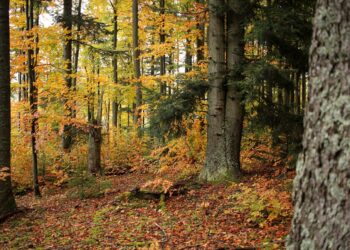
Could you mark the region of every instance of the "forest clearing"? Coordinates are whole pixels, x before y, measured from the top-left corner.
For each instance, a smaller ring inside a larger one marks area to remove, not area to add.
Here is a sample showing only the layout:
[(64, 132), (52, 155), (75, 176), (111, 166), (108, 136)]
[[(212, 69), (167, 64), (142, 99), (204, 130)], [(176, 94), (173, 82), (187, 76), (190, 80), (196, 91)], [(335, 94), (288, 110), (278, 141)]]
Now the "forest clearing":
[(0, 0), (0, 249), (174, 249), (253, 250), (257, 249), (320, 250), (348, 250), (350, 243), (350, 184), (350, 0), (70, 0)]

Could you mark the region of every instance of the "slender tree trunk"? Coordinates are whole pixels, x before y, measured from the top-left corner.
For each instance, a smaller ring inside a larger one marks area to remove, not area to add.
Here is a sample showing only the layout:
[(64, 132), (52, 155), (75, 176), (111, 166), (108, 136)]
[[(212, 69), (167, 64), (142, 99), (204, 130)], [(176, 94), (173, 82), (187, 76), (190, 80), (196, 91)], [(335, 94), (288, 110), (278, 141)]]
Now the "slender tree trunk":
[[(192, 61), (193, 58), (192, 57), (191, 46), (191, 40), (188, 38), (186, 38), (185, 53), (185, 71), (186, 73), (192, 71), (193, 64)], [(191, 20), (188, 16), (188, 21), (192, 21)], [(187, 30), (188, 34), (190, 33), (190, 30)]]
[[(113, 13), (113, 49), (117, 51), (118, 43), (117, 45), (118, 39), (118, 24), (117, 1), (115, 0), (113, 4), (112, 3)], [(118, 119), (119, 105), (117, 97), (117, 95), (115, 99), (112, 103), (112, 123), (114, 127), (118, 127)], [(116, 54), (114, 54), (112, 59), (113, 73), (113, 81), (116, 86), (118, 83), (118, 58)]]
[(291, 94), (289, 95), (290, 99), (289, 101), (290, 105), (289, 107), (290, 112), (294, 114), (295, 107), (294, 102), (295, 98), (294, 100), (295, 94), (294, 96), (295, 88), (295, 74), (293, 71), (291, 74), (291, 83), (293, 84), (292, 87), (289, 92)]
[(63, 27), (66, 33), (64, 37), (63, 49), (63, 53), (64, 67), (65, 73), (64, 77), (66, 88), (66, 92), (64, 97), (65, 113), (66, 123), (64, 126), (62, 138), (62, 145), (63, 149), (68, 150), (71, 148), (73, 141), (73, 127), (70, 120), (73, 115), (73, 110), (69, 102), (70, 95), (72, 86), (72, 76), (71, 78), (72, 70), (72, 42), (71, 38), (72, 26), (72, 0), (64, 0), (63, 19)]
[(12, 191), (10, 171), (11, 143), (11, 105), (10, 98), (11, 94), (10, 83), (10, 43), (9, 20), (9, 0), (2, 0), (0, 3), (0, 122), (0, 194), (0, 219), (14, 212), (16, 208), (15, 200)]
[(297, 165), (297, 174), (294, 184), (294, 193), (295, 211), (292, 226), (287, 245), (287, 249), (293, 250), (304, 249), (349, 249), (350, 243), (350, 187), (349, 183), (350, 171), (349, 163), (350, 155), (350, 83), (349, 79), (350, 71), (349, 67), (350, 55), (350, 2), (345, 0), (338, 1), (332, 0), (318, 0), (317, 2), (312, 44), (310, 51), (310, 82), (311, 90), (309, 94), (310, 100), (307, 107), (304, 123), (305, 127), (303, 142), (303, 150), (299, 157)]
[[(77, 40), (75, 50), (74, 59), (74, 63), (72, 71), (75, 76), (75, 77), (72, 78), (72, 86), (74, 94), (76, 92), (77, 84), (77, 75), (79, 63), (80, 49), (80, 35), (82, 18), (82, 0), (79, 0), (77, 8), (77, 16), (78, 20), (77, 29)], [(72, 117), (75, 118), (76, 118), (76, 110), (74, 107), (72, 110)], [(74, 106), (76, 106), (76, 100), (74, 103)]]
[(302, 77), (302, 86), (301, 84), (302, 90), (302, 107), (303, 111), (305, 109), (306, 101), (306, 74), (307, 73), (303, 72)]
[(283, 93), (281, 88), (279, 87), (278, 86), (277, 93), (277, 100), (279, 109), (281, 110), (283, 106)]
[[(95, 100), (94, 101), (95, 92), (96, 91), (92, 90), (91, 97), (89, 104), (89, 139), (88, 143), (89, 147), (88, 152), (88, 169), (91, 174), (101, 174), (101, 155), (102, 133), (102, 112), (103, 96), (103, 92), (100, 88), (100, 84), (98, 81), (97, 86), (97, 113), (95, 119), (95, 114), (94, 110)], [(92, 75), (96, 74), (95, 73), (95, 69), (93, 69)], [(99, 69), (98, 67), (97, 72), (99, 78)]]
[[(165, 29), (164, 31), (165, 23), (165, 0), (160, 0), (160, 15), (162, 16), (162, 20), (160, 34), (160, 44), (164, 44), (165, 42)], [(160, 58), (160, 75), (162, 76), (166, 74), (166, 56), (164, 55), (163, 54)], [(166, 95), (166, 82), (165, 84), (162, 80), (161, 82), (160, 91), (161, 95)]]
[[(28, 69), (27, 78), (29, 85), (29, 95), (31, 115), (31, 137), (32, 159), (33, 185), (34, 191), (35, 196), (39, 197), (41, 196), (39, 187), (38, 176), (38, 151), (37, 147), (38, 113), (38, 91), (36, 83), (37, 79), (35, 68), (35, 59), (37, 56), (38, 50), (36, 50), (34, 55), (34, 50), (31, 46), (27, 52), (27, 65)], [(34, 24), (34, 7), (38, 8), (39, 7), (35, 0), (26, 0), (27, 25), (27, 31), (33, 32)], [(36, 47), (37, 49), (38, 37), (37, 39), (38, 34), (35, 34), (35, 36), (31, 35), (30, 38), (33, 42), (32, 46), (36, 43)], [(37, 21), (36, 26), (38, 23), (38, 19)]]
[(110, 100), (108, 100), (108, 102), (106, 104), (107, 108), (106, 106), (106, 126), (107, 134), (107, 138), (109, 138), (110, 124)]
[(296, 92), (295, 97), (296, 95), (296, 102), (295, 100), (296, 106), (296, 111), (298, 115), (301, 113), (300, 98), (300, 72), (297, 73), (296, 82), (296, 89), (295, 87)]
[[(203, 15), (200, 15), (196, 18), (200, 19), (198, 21), (197, 29), (199, 30), (199, 36), (198, 36), (196, 41), (197, 53), (197, 64), (198, 64), (204, 60), (204, 54), (205, 38), (204, 40), (205, 32), (205, 20)], [(196, 0), (197, 3), (205, 5), (205, 1), (203, 0)]]
[(142, 123), (141, 114), (142, 96), (141, 83), (140, 80), (139, 82), (141, 74), (140, 63), (139, 36), (139, 30), (138, 32), (139, 27), (138, 6), (138, 0), (133, 0), (132, 5), (133, 20), (132, 24), (133, 28), (133, 52), (134, 72), (134, 76), (137, 80), (136, 85), (136, 96), (134, 112), (134, 122), (138, 129), (138, 136), (141, 137), (142, 135)]

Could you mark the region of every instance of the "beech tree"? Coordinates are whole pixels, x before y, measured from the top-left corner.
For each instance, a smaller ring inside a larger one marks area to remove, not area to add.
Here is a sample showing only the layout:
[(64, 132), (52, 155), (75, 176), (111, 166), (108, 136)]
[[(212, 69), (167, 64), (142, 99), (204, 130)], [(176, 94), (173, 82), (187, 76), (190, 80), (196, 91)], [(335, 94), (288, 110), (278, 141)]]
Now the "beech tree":
[(15, 200), (12, 192), (10, 170), (10, 156), (11, 134), (11, 113), (10, 98), (11, 94), (10, 85), (10, 43), (9, 20), (9, 0), (0, 1), (0, 219), (13, 212), (16, 208)]
[(304, 122), (305, 129), (303, 141), (303, 150), (299, 157), (297, 165), (297, 174), (294, 184), (294, 194), (295, 210), (292, 227), (286, 249), (348, 249), (350, 245), (350, 189), (349, 181), (350, 173), (350, 91), (349, 67), (350, 55), (350, 1), (318, 0), (314, 22), (313, 37), (310, 53), (310, 98)]

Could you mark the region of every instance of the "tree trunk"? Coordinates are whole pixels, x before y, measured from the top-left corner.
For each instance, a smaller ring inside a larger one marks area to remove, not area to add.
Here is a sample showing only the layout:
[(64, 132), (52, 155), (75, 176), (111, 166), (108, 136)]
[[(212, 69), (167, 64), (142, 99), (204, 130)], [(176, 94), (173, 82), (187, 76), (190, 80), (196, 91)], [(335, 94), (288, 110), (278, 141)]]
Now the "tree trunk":
[[(205, 58), (204, 57), (204, 50), (205, 42), (204, 38), (205, 34), (205, 18), (202, 14), (197, 17), (198, 19), (197, 29), (199, 30), (199, 34), (196, 39), (197, 55), (197, 65), (202, 62)], [(204, 6), (205, 2), (206, 1), (202, 0), (196, 0), (196, 2)]]
[[(88, 169), (91, 174), (101, 174), (101, 155), (102, 133), (102, 112), (103, 96), (103, 92), (100, 88), (100, 84), (98, 81), (97, 86), (97, 99), (98, 97), (97, 106), (97, 114), (95, 119), (94, 109), (95, 111), (94, 105), (95, 103), (94, 98), (95, 92), (91, 93), (91, 98), (89, 102), (89, 137), (88, 146), (89, 144), (88, 151)], [(99, 67), (97, 70), (98, 78), (99, 76)], [(93, 68), (93, 74), (95, 74), (95, 70)]]
[[(160, 14), (162, 17), (162, 21), (160, 33), (160, 44), (164, 44), (165, 42), (165, 32), (164, 28), (165, 24), (165, 0), (160, 0)], [(166, 74), (166, 56), (164, 55), (163, 54), (160, 58), (160, 75), (162, 76)], [(161, 82), (160, 91), (161, 95), (166, 95), (166, 82), (165, 84), (162, 80)]]
[[(192, 42), (190, 38), (186, 38), (185, 51), (185, 71), (186, 73), (192, 71), (193, 64), (192, 61), (193, 58), (192, 57), (191, 44)], [(191, 21), (190, 17), (189, 17), (186, 19), (190, 22)], [(187, 30), (187, 32), (189, 35), (191, 31), (189, 30)]]
[[(117, 51), (118, 32), (118, 19), (117, 14), (118, 16), (117, 9), (117, 1), (115, 0), (113, 5), (112, 3), (111, 3), (113, 10), (113, 49)], [(117, 96), (116, 96), (114, 101), (112, 103), (112, 123), (115, 128), (118, 126), (118, 108), (119, 106)], [(118, 61), (117, 54), (114, 54), (112, 59), (113, 73), (113, 81), (116, 86), (118, 83)]]
[[(72, 83), (73, 91), (76, 92), (77, 84), (77, 75), (79, 63), (80, 49), (80, 35), (82, 19), (82, 0), (79, 0), (77, 8), (77, 16), (78, 20), (77, 29), (77, 39), (74, 56), (74, 63), (72, 71), (74, 75), (76, 76), (72, 78)], [(72, 117), (75, 118), (76, 118), (76, 109), (72, 109)], [(74, 102), (74, 106), (76, 106), (76, 102)]]
[[(243, 125), (243, 114), (244, 108), (241, 104), (241, 99), (238, 88), (238, 81), (242, 80), (242, 76), (240, 70), (238, 70), (244, 59), (244, 27), (242, 22), (243, 18), (239, 13), (242, 13), (240, 0), (229, 0), (229, 5), (232, 9), (228, 12), (227, 19), (227, 64), (229, 73), (228, 75), (225, 111), (225, 129), (226, 149), (227, 165), (234, 170), (235, 177), (238, 177), (240, 170), (240, 149)], [(272, 101), (272, 86), (271, 88), (271, 103)]]
[[(66, 33), (64, 36), (63, 51), (63, 55), (65, 75), (64, 78), (66, 86), (66, 92), (64, 97), (65, 115), (66, 120), (70, 120), (73, 114), (73, 110), (70, 104), (68, 99), (70, 95), (72, 84), (72, 76), (71, 78), (72, 70), (72, 42), (71, 38), (72, 26), (72, 0), (64, 0), (63, 21), (63, 27)], [(64, 126), (62, 138), (62, 145), (63, 149), (68, 150), (71, 148), (73, 140), (73, 129), (72, 125), (70, 121), (66, 121), (66, 123)]]
[(350, 83), (349, 79), (350, 43), (350, 2), (345, 0), (318, 0), (316, 8), (316, 16), (314, 20), (314, 26), (313, 39), (310, 51), (310, 81), (311, 91), (309, 95), (310, 99), (307, 109), (304, 123), (305, 127), (303, 142), (303, 150), (299, 157), (297, 165), (297, 174), (294, 184), (294, 194), (295, 210), (292, 227), (287, 244), (287, 249), (349, 249), (350, 243), (350, 187), (349, 183), (350, 171), (349, 163), (350, 155)]
[(141, 137), (142, 135), (142, 125), (141, 112), (142, 98), (142, 94), (140, 78), (141, 74), (140, 65), (140, 60), (139, 39), (139, 35), (138, 28), (139, 30), (138, 4), (138, 0), (133, 0), (132, 6), (133, 20), (132, 24), (133, 34), (133, 50), (134, 72), (134, 76), (137, 80), (136, 85), (136, 96), (134, 113), (135, 119), (134, 117), (134, 122), (137, 127), (138, 131), (138, 136)]
[(10, 170), (10, 159), (11, 151), (10, 153), (11, 137), (11, 107), (10, 98), (11, 94), (10, 85), (10, 44), (9, 21), (9, 0), (2, 0), (0, 3), (0, 122), (0, 194), (0, 219), (1, 219), (15, 211), (16, 205), (14, 197), (12, 192)]
[(89, 136), (89, 141), (88, 164), (89, 172), (93, 174), (101, 174), (101, 148), (102, 138), (101, 127), (96, 119), (92, 118), (92, 121), (90, 121)]
[(296, 105), (296, 111), (298, 115), (301, 113), (300, 98), (300, 72), (297, 73), (296, 82), (296, 89), (295, 87), (296, 93), (295, 95), (296, 99), (295, 101)]
[[(226, 82), (226, 62), (225, 58), (226, 52), (225, 29), (225, 14), (221, 7), (225, 5), (225, 0), (209, 0), (209, 32), (208, 36), (209, 54), (209, 65), (208, 72), (209, 76), (208, 109), (208, 122), (207, 145), (206, 158), (205, 165), (200, 175), (200, 179), (204, 181), (224, 181), (228, 179), (233, 179), (237, 177), (237, 166), (232, 165), (232, 160), (237, 155), (229, 156), (227, 154), (231, 149), (227, 150), (227, 146), (230, 142), (225, 138), (229, 128), (225, 128), (226, 124), (225, 114), (226, 112), (225, 106), (226, 98), (225, 88)], [(227, 93), (229, 98), (235, 94), (233, 89), (229, 89), (232, 91)], [(227, 120), (227, 125), (229, 126), (234, 125)], [(236, 102), (232, 98), (229, 102)], [(234, 62), (231, 60), (230, 65)], [(231, 50), (233, 47), (229, 46)]]
[(301, 84), (302, 90), (302, 108), (304, 111), (306, 104), (306, 74), (307, 73), (303, 72), (302, 77), (302, 86)]
[(292, 87), (290, 91), (288, 92), (290, 93), (289, 98), (290, 98), (289, 103), (290, 103), (289, 110), (293, 115), (294, 113), (295, 107), (294, 103), (295, 97), (294, 93), (295, 89), (295, 82), (296, 82), (295, 80), (296, 76), (295, 78), (295, 74), (293, 71), (291, 74), (291, 79)]
[[(35, 59), (37, 59), (38, 54), (38, 50), (36, 50), (34, 55), (34, 50), (31, 46), (27, 52), (27, 65), (28, 69), (27, 78), (29, 85), (29, 96), (31, 115), (31, 138), (32, 160), (33, 184), (34, 192), (35, 196), (39, 197), (41, 196), (39, 187), (38, 176), (38, 166), (37, 145), (37, 141), (38, 117), (38, 90), (36, 84), (37, 78), (35, 70)], [(27, 31), (31, 31), (34, 27), (34, 7), (39, 8), (38, 3), (33, 0), (27, 0), (26, 3), (27, 27)], [(34, 41), (32, 45), (33, 47), (35, 42), (36, 43), (35, 47), (37, 48), (38, 42), (38, 34), (36, 34), (35, 37), (32, 36), (28, 38)], [(35, 25), (38, 25), (39, 21), (38, 18)]]

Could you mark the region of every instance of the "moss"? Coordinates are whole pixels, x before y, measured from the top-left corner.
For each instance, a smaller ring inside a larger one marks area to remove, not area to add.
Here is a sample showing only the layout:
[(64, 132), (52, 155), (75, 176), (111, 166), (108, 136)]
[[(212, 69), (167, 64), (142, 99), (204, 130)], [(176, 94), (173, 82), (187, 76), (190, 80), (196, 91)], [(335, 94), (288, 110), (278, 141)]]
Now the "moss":
[(228, 183), (235, 182), (239, 181), (240, 177), (238, 170), (231, 168), (226, 167), (228, 166), (223, 166), (219, 168), (218, 168), (213, 171), (208, 168), (204, 168), (201, 173), (199, 177), (200, 181), (215, 184)]

